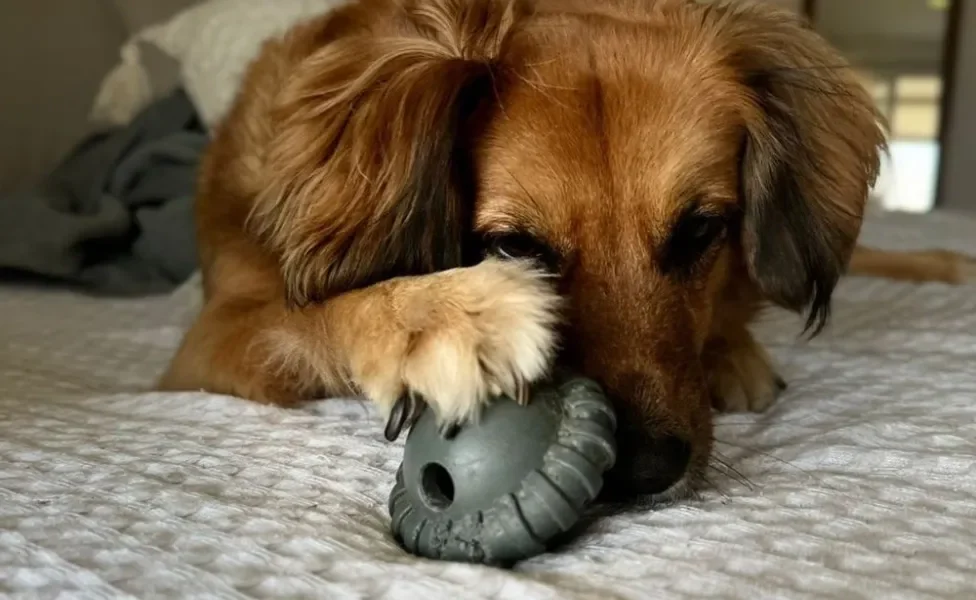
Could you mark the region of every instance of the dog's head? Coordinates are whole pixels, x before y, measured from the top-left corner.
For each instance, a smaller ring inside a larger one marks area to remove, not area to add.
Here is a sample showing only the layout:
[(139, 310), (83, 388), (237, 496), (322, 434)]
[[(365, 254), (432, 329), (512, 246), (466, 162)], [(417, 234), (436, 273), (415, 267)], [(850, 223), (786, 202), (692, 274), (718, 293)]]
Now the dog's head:
[(714, 5), (678, 0), (365, 0), (337, 14), (321, 36), (334, 39), (293, 74), (283, 98), (277, 141), (270, 154), (280, 175), (280, 197), (304, 197), (306, 201), (273, 207), (290, 300), (299, 305), (396, 275), (427, 272), (469, 264), (488, 252), (503, 257), (537, 259), (556, 274), (568, 300), (561, 361), (600, 381), (614, 400), (622, 421), (620, 475), (639, 492), (660, 492), (702, 469), (711, 447), (711, 413), (703, 353), (714, 332), (743, 319), (763, 300), (809, 315), (808, 326), (816, 331), (828, 316), (831, 293), (854, 247), (883, 138), (872, 102), (843, 60), (819, 37), (785, 13), (758, 5)]

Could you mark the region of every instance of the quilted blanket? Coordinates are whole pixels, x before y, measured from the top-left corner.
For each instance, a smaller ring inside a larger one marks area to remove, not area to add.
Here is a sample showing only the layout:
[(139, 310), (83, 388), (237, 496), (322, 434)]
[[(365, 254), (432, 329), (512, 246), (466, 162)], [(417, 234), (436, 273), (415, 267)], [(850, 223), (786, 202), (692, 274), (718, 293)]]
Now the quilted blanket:
[[(759, 327), (792, 386), (767, 414), (726, 416), (717, 422), (718, 456), (707, 488), (685, 503), (604, 516), (562, 549), (522, 563), (512, 571), (423, 560), (404, 554), (389, 536), (386, 500), (402, 448), (383, 441), (377, 416), (359, 400), (330, 400), (300, 410), (282, 410), (203, 393), (163, 394), (146, 391), (172, 352), (199, 299), (195, 281), (171, 296), (146, 300), (94, 299), (58, 290), (0, 287), (0, 595), (15, 598), (491, 598), (976, 598), (976, 291), (973, 287), (919, 286), (853, 277), (839, 287), (832, 327), (811, 343), (798, 340), (799, 320), (776, 312)], [(885, 247), (949, 247), (976, 253), (976, 221), (950, 215), (915, 217), (888, 215), (870, 221), (864, 239)]]

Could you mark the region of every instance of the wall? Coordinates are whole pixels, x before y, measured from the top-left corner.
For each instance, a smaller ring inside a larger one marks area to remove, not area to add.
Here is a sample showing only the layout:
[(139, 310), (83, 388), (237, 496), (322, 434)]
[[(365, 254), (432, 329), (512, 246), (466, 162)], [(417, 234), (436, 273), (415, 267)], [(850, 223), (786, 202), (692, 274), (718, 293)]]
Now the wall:
[(953, 88), (950, 92), (950, 107), (943, 151), (939, 208), (958, 210), (976, 211), (976, 3), (971, 0), (955, 0), (962, 2), (960, 18)]
[(173, 14), (196, 0), (0, 0), (0, 153), (0, 194), (30, 187), (51, 170), (89, 130), (88, 115), (101, 79), (119, 59), (119, 47), (130, 34), (147, 25)]
[(817, 27), (851, 61), (875, 71), (891, 69), (904, 73), (908, 71), (935, 72), (940, 70), (947, 11), (932, 9), (926, 0), (817, 0), (815, 8)]

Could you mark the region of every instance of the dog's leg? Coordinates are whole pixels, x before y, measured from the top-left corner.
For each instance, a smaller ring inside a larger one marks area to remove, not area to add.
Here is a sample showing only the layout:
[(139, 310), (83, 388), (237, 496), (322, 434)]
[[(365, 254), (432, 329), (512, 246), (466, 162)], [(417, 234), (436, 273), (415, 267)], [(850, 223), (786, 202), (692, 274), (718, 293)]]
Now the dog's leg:
[(392, 435), (398, 433), (406, 418), (417, 415), (420, 398), (433, 408), (443, 425), (472, 419), (491, 394), (505, 393), (524, 400), (525, 384), (544, 376), (554, 352), (558, 297), (544, 275), (521, 263), (489, 260), (475, 266), (422, 276), (393, 279), (343, 294), (320, 305), (289, 311), (281, 300), (250, 306), (213, 297), (188, 335), (160, 386), (164, 389), (200, 389), (284, 405), (319, 395), (338, 395), (360, 392), (376, 403), (394, 421)]
[[(744, 324), (751, 320), (751, 315), (734, 313), (733, 317), (717, 324), (702, 354), (715, 409), (726, 411), (762, 411), (769, 407), (787, 384), (776, 374), (771, 358)], [(900, 252), (879, 250), (860, 246), (855, 249), (847, 272), (852, 275), (870, 276), (914, 282), (941, 282), (958, 285), (976, 280), (976, 260), (958, 253), (942, 250)]]
[(943, 250), (911, 251), (887, 251), (858, 246), (853, 254), (848, 271), (849, 275), (869, 276), (916, 282), (942, 282), (952, 284), (962, 284), (976, 280), (976, 259), (955, 252)]
[(718, 332), (707, 342), (702, 356), (714, 408), (723, 412), (762, 411), (769, 407), (786, 385), (782, 378), (775, 372), (771, 358), (745, 325), (728, 325)]
[(156, 387), (163, 391), (203, 391), (232, 395), (267, 404), (291, 405), (314, 397), (321, 392), (324, 381), (306, 363), (285, 352), (284, 345), (269, 334), (273, 325), (286, 319), (282, 306), (236, 298), (216, 296), (208, 301), (187, 333), (169, 366)]
[[(762, 411), (769, 407), (786, 385), (775, 371), (771, 358), (744, 324), (750, 322), (753, 311), (747, 308), (733, 306), (722, 309), (730, 312), (731, 316), (717, 324), (703, 351), (703, 358), (714, 407), (719, 410), (731, 412), (746, 411)], [(942, 250), (900, 252), (880, 250), (858, 246), (853, 255), (847, 272), (851, 275), (870, 276), (914, 282), (939, 282), (958, 284), (976, 281), (976, 260), (958, 253)]]

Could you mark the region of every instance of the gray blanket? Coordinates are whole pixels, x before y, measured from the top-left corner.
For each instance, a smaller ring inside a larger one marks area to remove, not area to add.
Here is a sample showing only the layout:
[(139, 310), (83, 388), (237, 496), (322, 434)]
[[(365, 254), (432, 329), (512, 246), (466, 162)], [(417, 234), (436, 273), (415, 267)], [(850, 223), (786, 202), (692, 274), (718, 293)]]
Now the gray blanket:
[(7, 276), (31, 275), (77, 284), (93, 292), (117, 295), (140, 295), (167, 292), (188, 278), (197, 267), (193, 219), (193, 199), (198, 163), (209, 138), (189, 98), (180, 90), (150, 105), (128, 126), (95, 134), (80, 144), (37, 189), (0, 198), (0, 267)]

